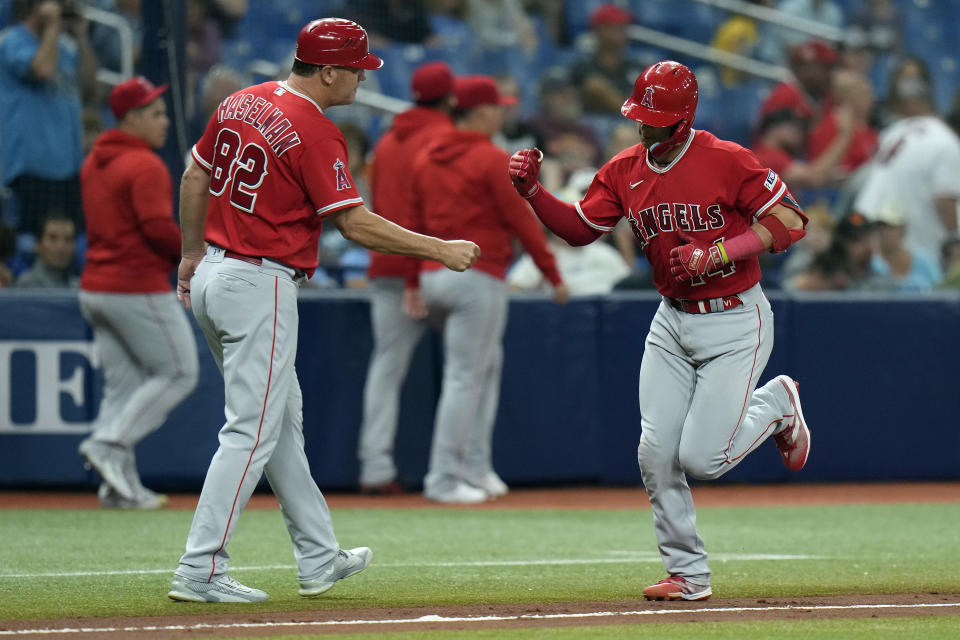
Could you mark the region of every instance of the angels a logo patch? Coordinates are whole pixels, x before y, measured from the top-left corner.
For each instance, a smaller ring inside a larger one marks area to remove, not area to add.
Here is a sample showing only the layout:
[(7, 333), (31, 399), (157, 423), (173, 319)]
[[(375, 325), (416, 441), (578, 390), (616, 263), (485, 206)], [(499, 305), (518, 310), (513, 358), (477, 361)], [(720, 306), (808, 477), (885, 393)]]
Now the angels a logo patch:
[(341, 159), (337, 158), (336, 162), (332, 165), (336, 173), (336, 188), (338, 191), (351, 188), (351, 185), (345, 170), (345, 164)]
[(645, 91), (644, 95), (640, 103), (641, 105), (646, 107), (652, 109), (654, 108), (653, 99), (653, 95), (654, 91), (653, 87), (647, 87)]

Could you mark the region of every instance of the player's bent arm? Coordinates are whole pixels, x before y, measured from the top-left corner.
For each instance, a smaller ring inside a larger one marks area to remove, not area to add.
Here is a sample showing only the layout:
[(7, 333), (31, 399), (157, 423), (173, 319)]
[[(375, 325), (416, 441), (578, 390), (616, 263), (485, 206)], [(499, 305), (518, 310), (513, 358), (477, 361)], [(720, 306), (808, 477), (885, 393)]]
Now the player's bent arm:
[(435, 260), (456, 271), (463, 271), (470, 267), (480, 255), (480, 248), (472, 242), (461, 240), (445, 241), (434, 237), (412, 232), (368, 210), (362, 206), (355, 206), (331, 213), (327, 216), (345, 238), (370, 250), (382, 253), (402, 255), (416, 258)]
[(574, 205), (561, 201), (546, 190), (541, 185), (528, 200), (537, 216), (552, 232), (572, 246), (583, 246), (591, 243), (601, 236), (600, 232), (587, 225), (579, 215)]

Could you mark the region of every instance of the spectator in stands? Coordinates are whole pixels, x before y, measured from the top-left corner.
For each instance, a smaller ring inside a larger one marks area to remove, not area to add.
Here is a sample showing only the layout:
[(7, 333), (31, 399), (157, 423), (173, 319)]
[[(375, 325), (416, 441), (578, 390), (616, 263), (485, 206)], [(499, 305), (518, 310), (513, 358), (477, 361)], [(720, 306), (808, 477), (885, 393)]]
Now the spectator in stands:
[(810, 41), (793, 47), (790, 51), (790, 68), (794, 76), (792, 80), (783, 82), (775, 86), (760, 108), (761, 117), (778, 110), (789, 109), (798, 113), (808, 127), (821, 118), (824, 103), (827, 99), (830, 87), (831, 72), (838, 60), (836, 52), (824, 43), (817, 41)]
[[(797, 18), (821, 23), (826, 26), (841, 29), (845, 24), (845, 18), (843, 12), (833, 0), (780, 0), (776, 8), (788, 19)], [(771, 63), (782, 64), (785, 54), (797, 46), (803, 44), (810, 37), (808, 33), (784, 26), (771, 25), (769, 38), (759, 56)]]
[(249, 85), (241, 73), (224, 64), (214, 64), (203, 77), (199, 85), (199, 98), (196, 102), (193, 114), (190, 120), (191, 139), (199, 139), (205, 130), (209, 120), (219, 104), (227, 97), (237, 91)]
[[(558, 269), (572, 297), (603, 295), (610, 293), (618, 282), (630, 274), (630, 268), (617, 251), (606, 242), (597, 242), (582, 246), (572, 246), (546, 230), (547, 246), (555, 255)], [(536, 265), (532, 257), (526, 253), (517, 260), (508, 273), (507, 283), (511, 289), (518, 291), (535, 291), (552, 292), (553, 288)]]
[(855, 290), (888, 290), (892, 287), (880, 279), (872, 269), (872, 261), (876, 246), (876, 226), (859, 214), (855, 213), (840, 220), (835, 227), (833, 243), (827, 252), (836, 252), (843, 256), (848, 277), (847, 288)]
[(850, 138), (845, 151), (839, 161), (839, 168), (848, 174), (853, 172), (869, 160), (876, 151), (878, 138), (877, 132), (871, 123), (874, 104), (873, 86), (868, 77), (851, 70), (839, 69), (834, 72), (832, 79), (832, 94), (836, 107), (827, 110), (819, 122), (814, 125), (807, 138), (807, 156), (812, 165), (819, 158), (831, 152), (834, 144), (838, 137), (846, 137), (848, 128)]
[(72, 218), (60, 212), (51, 212), (43, 220), (41, 231), (35, 244), (35, 257), (33, 265), (29, 270), (20, 275), (16, 282), (16, 287), (27, 288), (76, 288), (79, 284), (79, 279), (72, 269), (76, 251), (76, 226)]
[(599, 166), (601, 158), (601, 146), (593, 129), (582, 122), (582, 106), (577, 88), (565, 69), (554, 66), (541, 77), (539, 88), (539, 111), (530, 120), (530, 126), (539, 133), (538, 138), (546, 155), (559, 165), (559, 184), (564, 184), (574, 172), (582, 168)]
[(941, 256), (944, 274), (944, 277), (936, 288), (947, 289), (960, 289), (960, 238), (955, 237), (949, 239), (943, 244)]
[[(760, 45), (761, 35), (765, 30), (751, 17), (743, 14), (733, 13), (715, 31), (712, 41), (711, 46), (722, 51), (748, 57), (754, 57)], [(721, 66), (721, 81), (726, 87), (737, 86), (743, 79), (744, 73), (731, 67)], [(768, 8), (774, 8), (777, 0), (748, 0), (752, 3)]]
[(900, 27), (902, 18), (896, 5), (893, 0), (867, 0), (858, 6), (851, 16), (849, 34), (856, 38), (861, 39), (872, 51), (893, 52), (899, 50), (902, 40)]
[(877, 250), (872, 257), (871, 270), (880, 280), (887, 283), (893, 290), (900, 291), (929, 292), (944, 277), (935, 256), (928, 254), (921, 249), (906, 247), (904, 243), (906, 218), (906, 212), (894, 204), (882, 208), (876, 218)]
[(0, 219), (0, 288), (8, 288), (14, 285), (14, 273), (12, 268), (9, 263), (14, 258), (16, 251), (16, 235), (13, 229)]
[[(806, 272), (810, 272), (817, 256), (827, 251), (833, 243), (834, 222), (830, 215), (828, 208), (824, 202), (818, 202), (804, 208), (808, 219), (804, 241), (793, 246), (782, 264), (780, 271), (781, 281), (784, 287), (788, 287), (787, 283), (800, 274)], [(823, 276), (830, 269), (821, 263), (818, 275)]]
[[(99, 67), (120, 73), (123, 67), (123, 52), (121, 46), (121, 40), (115, 27), (97, 22), (92, 22), (90, 29), (90, 41), (97, 56)], [(133, 62), (135, 67), (140, 58), (143, 34), (143, 26), (141, 0), (85, 0), (86, 4), (115, 14), (123, 18), (132, 35), (133, 43)]]
[(932, 256), (940, 255), (942, 244), (958, 232), (957, 204), (960, 197), (960, 139), (934, 112), (930, 86), (920, 75), (901, 75), (893, 89), (898, 119), (881, 132), (879, 148), (862, 188), (854, 202), (854, 210), (872, 220), (878, 220), (887, 208), (894, 207), (904, 212), (906, 219), (906, 243), (912, 249), (920, 249)]
[(466, 0), (466, 22), (476, 36), (482, 48), (486, 50), (506, 50), (513, 49), (524, 52), (528, 56), (532, 56), (538, 49), (538, 37), (532, 23), (519, 0)]
[(840, 249), (835, 247), (813, 255), (810, 263), (807, 268), (800, 272), (785, 278), (782, 283), (782, 289), (793, 291), (841, 291), (850, 287), (851, 279), (846, 256)]
[(525, 148), (542, 148), (544, 144), (541, 131), (535, 126), (535, 119), (525, 118), (521, 110), (520, 86), (517, 80), (512, 74), (505, 73), (494, 76), (501, 95), (516, 99), (517, 103), (503, 106), (503, 117), (504, 123), (501, 132), (493, 138), (496, 144), (510, 153)]
[(618, 113), (625, 98), (631, 94), (635, 78), (643, 71), (644, 65), (630, 59), (628, 50), (629, 40), (627, 28), (633, 21), (632, 14), (616, 5), (602, 5), (592, 12), (590, 22), (591, 30), (596, 42), (594, 51), (574, 64), (569, 75), (578, 83), (584, 110), (589, 113), (603, 114)]
[(797, 112), (789, 109), (778, 110), (766, 114), (760, 124), (757, 140), (752, 149), (762, 164), (780, 174), (786, 184), (792, 189), (818, 188), (828, 185), (836, 185), (846, 176), (838, 167), (850, 144), (853, 128), (852, 115), (848, 108), (838, 107), (835, 112), (836, 135), (827, 148), (813, 161), (808, 163), (802, 160), (804, 143), (804, 121)]
[(886, 100), (881, 109), (880, 118), (881, 125), (885, 127), (890, 125), (895, 121), (903, 117), (901, 101), (912, 101), (914, 96), (910, 95), (903, 95), (905, 91), (910, 94), (916, 93), (916, 87), (925, 85), (929, 94), (932, 96), (933, 79), (930, 70), (924, 61), (916, 57), (908, 56), (900, 61), (891, 72), (888, 81), (888, 94)]
[(364, 25), (368, 32), (371, 49), (384, 48), (395, 42), (400, 43), (414, 43), (427, 44), (432, 35), (428, 9), (424, 0), (353, 0), (349, 5), (346, 17)]
[(61, 211), (80, 227), (82, 222), (78, 173), (83, 160), (82, 143), (82, 97), (95, 97), (97, 62), (87, 35), (88, 25), (79, 12), (75, 3), (50, 0), (14, 0), (12, 12), (12, 24), (0, 37), (0, 130), (0, 174), (3, 184), (10, 187), (15, 197), (19, 216), (18, 231), (36, 234), (43, 214), (52, 210)]

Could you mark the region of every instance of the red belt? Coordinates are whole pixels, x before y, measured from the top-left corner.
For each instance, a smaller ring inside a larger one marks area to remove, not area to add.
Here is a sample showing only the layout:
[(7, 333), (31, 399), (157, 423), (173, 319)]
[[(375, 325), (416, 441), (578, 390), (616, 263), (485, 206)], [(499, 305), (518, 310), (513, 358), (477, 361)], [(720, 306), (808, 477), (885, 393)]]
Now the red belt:
[(701, 314), (719, 312), (725, 311), (739, 306), (743, 304), (742, 300), (736, 294), (719, 298), (715, 298), (702, 300), (693, 300), (665, 298), (675, 309), (692, 314)]
[[(262, 258), (243, 255), (229, 250), (224, 249), (223, 252), (224, 257), (234, 259), (259, 266), (264, 262)], [(298, 279), (307, 275), (302, 270), (292, 267), (288, 267), (294, 269), (293, 279)]]

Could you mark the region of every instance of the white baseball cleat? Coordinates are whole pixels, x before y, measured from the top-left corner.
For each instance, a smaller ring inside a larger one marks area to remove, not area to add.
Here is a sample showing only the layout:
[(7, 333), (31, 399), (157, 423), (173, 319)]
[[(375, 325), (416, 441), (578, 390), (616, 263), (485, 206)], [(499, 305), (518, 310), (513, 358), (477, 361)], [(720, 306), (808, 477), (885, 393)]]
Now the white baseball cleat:
[(193, 580), (176, 574), (172, 581), (172, 588), (167, 594), (170, 599), (178, 601), (203, 603), (214, 602), (262, 602), (268, 600), (268, 594), (261, 590), (247, 587), (228, 575), (209, 582)]
[(300, 582), (299, 595), (306, 597), (313, 597), (323, 594), (334, 586), (337, 581), (347, 578), (364, 570), (372, 560), (372, 550), (366, 547), (358, 547), (350, 550), (340, 549), (333, 561), (333, 569), (329, 576), (323, 576), (315, 579)]
[(124, 454), (123, 449), (106, 443), (96, 442), (88, 438), (81, 442), (78, 449), (79, 454), (84, 458), (86, 468), (92, 468), (96, 470), (107, 484), (111, 486), (123, 498), (129, 500), (135, 500), (135, 492), (123, 470)]
[(804, 467), (809, 455), (811, 435), (803, 416), (798, 390), (799, 384), (787, 375), (781, 375), (775, 378), (784, 388), (792, 406), (793, 412), (793, 423), (774, 435), (774, 440), (786, 467), (792, 471), (799, 471)]
[(488, 493), (482, 489), (460, 482), (453, 487), (450, 491), (443, 492), (429, 491), (425, 491), (425, 497), (429, 500), (436, 502), (448, 504), (475, 504), (485, 502), (488, 497)]
[(102, 508), (145, 510), (162, 509), (169, 501), (168, 496), (154, 492), (144, 487), (137, 487), (135, 499), (129, 500), (122, 497), (111, 486), (104, 482), (100, 486), (98, 490), (98, 497)]
[(475, 481), (471, 480), (468, 485), (481, 489), (491, 498), (498, 498), (504, 496), (509, 492), (509, 488), (495, 471), (490, 471)]

